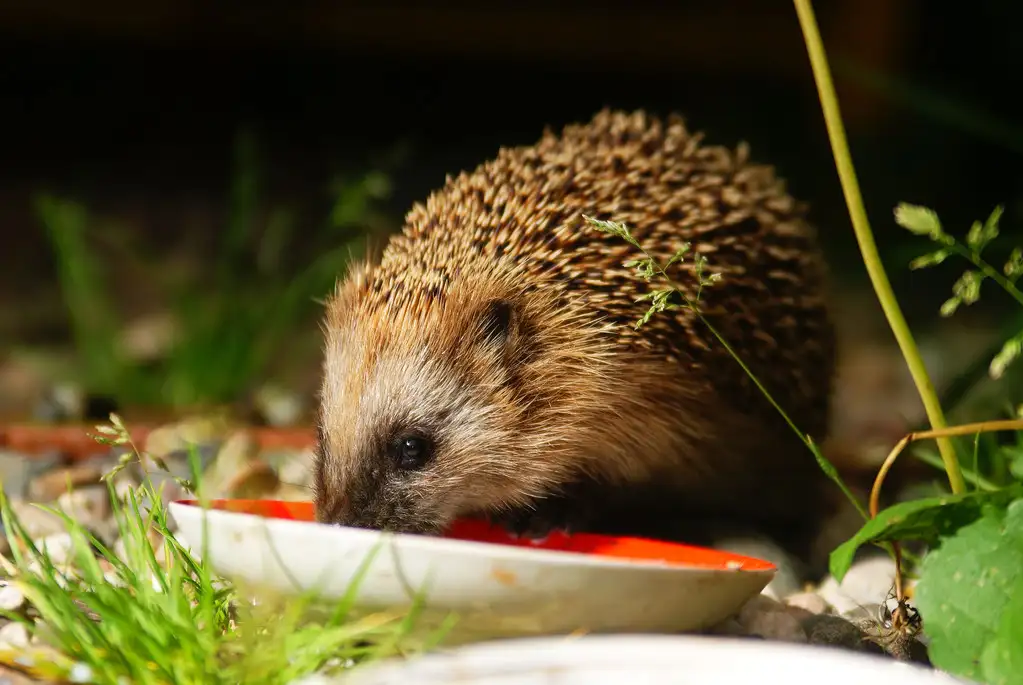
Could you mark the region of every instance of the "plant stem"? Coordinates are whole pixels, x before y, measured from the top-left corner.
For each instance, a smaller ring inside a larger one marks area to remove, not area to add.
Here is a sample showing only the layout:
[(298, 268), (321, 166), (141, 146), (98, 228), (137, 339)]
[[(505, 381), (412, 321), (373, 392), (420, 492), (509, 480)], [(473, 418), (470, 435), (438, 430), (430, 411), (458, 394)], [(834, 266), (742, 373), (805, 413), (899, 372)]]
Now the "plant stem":
[[(947, 424), (935, 391), (910, 330), (901, 311), (881, 262), (864, 207), (851, 157), (827, 60), (810, 0), (793, 0), (799, 20), (819, 95), (837, 170), (858, 244), (869, 276), (879, 301), (909, 369), (933, 429), (938, 430), (945, 428)], [(965, 484), (953, 445), (946, 436), (936, 440), (953, 494), (965, 493)]]
[(994, 281), (1001, 287), (1014, 299), (1021, 305), (1023, 305), (1023, 293), (1017, 288), (1013, 282), (1006, 278), (996, 269), (983, 259), (975, 252), (955, 241), (949, 248), (961, 255), (971, 263), (986, 276)]

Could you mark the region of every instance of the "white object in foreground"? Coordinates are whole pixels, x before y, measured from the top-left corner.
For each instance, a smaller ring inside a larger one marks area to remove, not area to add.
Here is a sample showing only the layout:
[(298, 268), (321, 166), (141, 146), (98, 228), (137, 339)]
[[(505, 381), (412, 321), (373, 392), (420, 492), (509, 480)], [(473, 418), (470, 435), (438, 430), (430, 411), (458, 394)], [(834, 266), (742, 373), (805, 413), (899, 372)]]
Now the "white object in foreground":
[(610, 635), (575, 638), (549, 638), (494, 641), (404, 660), (392, 659), (361, 667), (342, 680), (347, 685), (622, 685), (715, 685), (745, 683), (749, 685), (959, 685), (966, 683), (946, 674), (884, 657), (851, 652), (836, 648), (744, 639), (694, 636), (638, 636)]
[(417, 592), (423, 593), (425, 609), (416, 627), (430, 630), (455, 611), (458, 620), (447, 641), (564, 633), (579, 630), (594, 632), (655, 632), (696, 630), (715, 624), (737, 611), (746, 600), (760, 592), (775, 574), (774, 568), (763, 563), (759, 569), (689, 567), (649, 561), (632, 561), (601, 556), (423, 536), (384, 534), (377, 531), (279, 519), (173, 503), (169, 507), (178, 527), (178, 535), (197, 557), (202, 550), (203, 514), (207, 514), (208, 561), (215, 572), (254, 589), (269, 589), (291, 595), (309, 593), (328, 600), (343, 598), (367, 557), (369, 566), (356, 591), (357, 614), (412, 606)]

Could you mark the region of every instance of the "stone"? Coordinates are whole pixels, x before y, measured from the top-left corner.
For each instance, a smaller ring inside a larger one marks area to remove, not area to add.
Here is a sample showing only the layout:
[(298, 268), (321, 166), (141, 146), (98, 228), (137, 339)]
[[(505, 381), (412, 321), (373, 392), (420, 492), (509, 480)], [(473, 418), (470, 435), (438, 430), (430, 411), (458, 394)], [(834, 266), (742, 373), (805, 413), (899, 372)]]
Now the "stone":
[(11, 499), (10, 504), (12, 511), (30, 539), (42, 538), (52, 534), (65, 531), (66, 527), (64, 521), (57, 515), (23, 499)]
[(55, 469), (35, 477), (28, 485), (28, 498), (37, 502), (51, 502), (68, 490), (68, 481), (73, 488), (85, 485), (94, 485), (99, 483), (104, 473), (99, 462), (91, 460), (69, 466)]
[(68, 564), (74, 555), (74, 542), (70, 533), (64, 532), (58, 532), (34, 541), (36, 546), (42, 554), (46, 554), (52, 563), (58, 567)]
[(13, 621), (0, 628), (0, 649), (20, 650), (28, 647), (30, 640), (29, 632), (22, 622)]
[(766, 595), (761, 594), (753, 598), (744, 605), (737, 616), (737, 620), (746, 635), (761, 636), (766, 639), (789, 642), (802, 643), (807, 642), (807, 635), (802, 627), (800, 618), (788, 611), (786, 606)]
[(259, 454), (259, 445), (249, 431), (236, 431), (222, 445), (211, 465), (204, 472), (202, 478), (202, 486), (209, 497), (216, 497), (227, 491), (229, 482), (236, 477), (254, 462), (258, 460)]
[(802, 626), (807, 635), (808, 644), (844, 648), (849, 650), (879, 653), (883, 653), (882, 649), (875, 643), (868, 639), (864, 632), (849, 620), (838, 616), (823, 615), (812, 615), (802, 622)]
[[(223, 430), (226, 426), (225, 421), (215, 418), (197, 418), (158, 427), (150, 432), (141, 448), (145, 452), (154, 456), (169, 459), (172, 454), (186, 455), (192, 447), (199, 447), (201, 452), (206, 447), (220, 441)], [(176, 475), (188, 477), (188, 462), (185, 458), (185, 473)]]
[(817, 593), (834, 608), (837, 613), (846, 616), (865, 613), (872, 617), (876, 616), (876, 609), (891, 595), (894, 584), (895, 572), (894, 562), (885, 553), (878, 553), (856, 560), (840, 584), (830, 575), (821, 583)]
[(280, 486), (280, 481), (276, 472), (273, 468), (263, 462), (254, 462), (243, 467), (239, 473), (235, 474), (224, 482), (220, 491), (210, 493), (214, 497), (223, 497), (235, 499), (263, 499), (277, 492)]
[(798, 562), (794, 559), (778, 545), (765, 538), (757, 537), (729, 537), (720, 539), (714, 542), (713, 547), (727, 552), (769, 561), (777, 567), (777, 573), (770, 583), (765, 587), (762, 593), (774, 599), (781, 599), (802, 590), (797, 566)]
[(33, 415), (37, 420), (48, 423), (56, 423), (80, 420), (84, 403), (84, 394), (78, 386), (68, 383), (55, 384), (44, 390), (35, 405)]
[(57, 507), (88, 530), (95, 530), (108, 520), (111, 515), (111, 509), (109, 493), (106, 485), (93, 485), (62, 493), (57, 499)]
[(256, 409), (265, 420), (268, 425), (278, 427), (295, 425), (301, 419), (305, 408), (301, 399), (294, 393), (289, 390), (272, 385), (264, 385), (257, 390), (253, 399)]
[(126, 503), (130, 502), (130, 494), (137, 491), (139, 484), (138, 480), (130, 473), (126, 470), (119, 473), (112, 478), (114, 497), (116, 497), (118, 502)]
[(813, 614), (824, 614), (829, 612), (830, 606), (820, 595), (815, 592), (800, 592), (789, 596), (784, 599), (785, 604), (791, 607), (795, 607), (803, 609)]
[(26, 600), (24, 594), (19, 587), (6, 581), (2, 581), (2, 585), (0, 585), (0, 610), (11, 612), (15, 612), (25, 606)]
[(308, 488), (312, 486), (314, 465), (316, 456), (312, 448), (290, 452), (282, 457), (278, 471), (280, 479), (283, 483), (294, 486)]
[(40, 454), (29, 456), (12, 450), (0, 449), (0, 481), (7, 496), (12, 499), (25, 497), (30, 483), (38, 476), (51, 470), (61, 463), (62, 457), (57, 451), (50, 451)]

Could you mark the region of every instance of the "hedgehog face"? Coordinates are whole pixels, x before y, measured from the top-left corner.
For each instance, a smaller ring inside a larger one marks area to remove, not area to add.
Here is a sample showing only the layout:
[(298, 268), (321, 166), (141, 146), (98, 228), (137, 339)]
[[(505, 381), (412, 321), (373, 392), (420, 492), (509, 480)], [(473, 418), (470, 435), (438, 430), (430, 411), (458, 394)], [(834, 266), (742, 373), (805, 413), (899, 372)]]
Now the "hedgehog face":
[(468, 291), (460, 306), (439, 308), (417, 317), (401, 311), (378, 311), (329, 321), (321, 403), (318, 466), (315, 474), (317, 515), (322, 522), (416, 533), (438, 534), (458, 516), (519, 504), (527, 495), (530, 467), (524, 461), (519, 414), (509, 394), (510, 367), (519, 344), (515, 305), (507, 299), (480, 297)]

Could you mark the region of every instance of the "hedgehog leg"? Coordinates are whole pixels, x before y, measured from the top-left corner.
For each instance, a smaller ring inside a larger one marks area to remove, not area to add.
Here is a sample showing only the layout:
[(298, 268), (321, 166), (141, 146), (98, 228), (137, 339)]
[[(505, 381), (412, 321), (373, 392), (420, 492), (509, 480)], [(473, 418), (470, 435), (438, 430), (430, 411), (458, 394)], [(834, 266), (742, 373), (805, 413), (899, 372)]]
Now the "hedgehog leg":
[(534, 499), (530, 505), (490, 515), (491, 522), (501, 526), (516, 536), (532, 538), (543, 538), (553, 532), (575, 533), (587, 531), (598, 517), (594, 498), (590, 496), (590, 487), (585, 483), (579, 482), (565, 487), (558, 493), (553, 493), (545, 497)]

